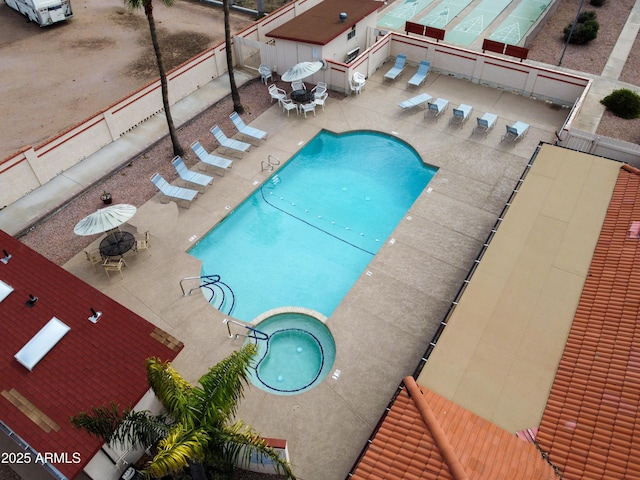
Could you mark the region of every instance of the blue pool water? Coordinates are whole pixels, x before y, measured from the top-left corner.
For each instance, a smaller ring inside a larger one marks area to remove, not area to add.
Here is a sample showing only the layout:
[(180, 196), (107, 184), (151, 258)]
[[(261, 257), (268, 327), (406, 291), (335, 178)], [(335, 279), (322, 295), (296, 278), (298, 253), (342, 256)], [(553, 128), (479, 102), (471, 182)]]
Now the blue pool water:
[(254, 385), (263, 390), (280, 395), (295, 395), (311, 389), (322, 381), (328, 374), (334, 362), (336, 352), (334, 340), (328, 328), (319, 320), (309, 315), (297, 313), (283, 313), (271, 316), (255, 325), (256, 329), (269, 336), (268, 340), (256, 340), (248, 337), (244, 343), (256, 343), (257, 349), (255, 368), (251, 370), (249, 379)]
[(322, 131), (190, 250), (190, 254), (202, 261), (201, 276), (212, 276), (213, 305), (226, 314), (245, 321), (250, 321), (265, 311), (284, 306), (297, 306), (313, 309), (327, 316), (331, 314), (434, 175), (437, 169), (425, 165), (412, 147), (392, 136), (375, 132), (361, 131), (338, 134)]

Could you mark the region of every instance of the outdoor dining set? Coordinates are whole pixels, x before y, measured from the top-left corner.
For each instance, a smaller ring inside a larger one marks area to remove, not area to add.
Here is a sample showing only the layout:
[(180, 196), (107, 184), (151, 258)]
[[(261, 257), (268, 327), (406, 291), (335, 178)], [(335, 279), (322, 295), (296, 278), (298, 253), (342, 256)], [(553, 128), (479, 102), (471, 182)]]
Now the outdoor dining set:
[[(322, 68), (322, 62), (303, 62), (296, 65), (282, 74), (281, 80), (287, 82), (291, 82), (291, 91), (288, 92), (278, 86), (274, 83), (268, 85), (268, 90), (271, 97), (271, 101), (277, 101), (288, 117), (293, 109), (298, 114), (303, 113), (306, 119), (308, 114), (312, 113), (316, 117), (316, 107), (321, 107), (324, 112), (326, 101), (328, 97), (327, 83), (320, 81), (312, 88), (309, 90), (302, 80), (314, 74)], [(258, 68), (265, 85), (269, 79), (273, 80), (273, 74), (267, 65), (263, 64)]]
[(137, 210), (135, 206), (126, 204), (118, 204), (100, 209), (84, 218), (74, 227), (74, 234), (85, 236), (106, 233), (105, 237), (101, 240), (98, 248), (84, 251), (86, 258), (96, 272), (96, 265), (101, 265), (109, 279), (111, 272), (119, 272), (123, 279), (122, 267), (128, 266), (123, 256), (131, 251), (136, 255), (141, 251), (150, 249), (150, 235), (148, 231), (138, 236), (130, 232), (121, 230), (122, 225), (135, 215)]

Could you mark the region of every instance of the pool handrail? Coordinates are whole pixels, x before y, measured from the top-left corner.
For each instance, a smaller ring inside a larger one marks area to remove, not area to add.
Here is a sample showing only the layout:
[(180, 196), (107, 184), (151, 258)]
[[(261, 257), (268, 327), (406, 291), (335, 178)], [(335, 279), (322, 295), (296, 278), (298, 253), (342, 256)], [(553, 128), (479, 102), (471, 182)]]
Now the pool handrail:
[[(237, 321), (226, 318), (222, 321), (227, 326), (228, 334), (228, 338), (237, 339), (241, 336), (248, 338), (253, 338), (257, 341), (258, 340), (262, 340), (269, 341), (269, 335), (264, 332), (257, 329), (248, 325), (243, 324)], [(232, 334), (231, 332), (230, 323), (244, 328), (248, 330), (255, 335), (252, 336), (251, 334), (238, 334), (240, 333)], [(264, 336), (259, 338), (256, 334)]]

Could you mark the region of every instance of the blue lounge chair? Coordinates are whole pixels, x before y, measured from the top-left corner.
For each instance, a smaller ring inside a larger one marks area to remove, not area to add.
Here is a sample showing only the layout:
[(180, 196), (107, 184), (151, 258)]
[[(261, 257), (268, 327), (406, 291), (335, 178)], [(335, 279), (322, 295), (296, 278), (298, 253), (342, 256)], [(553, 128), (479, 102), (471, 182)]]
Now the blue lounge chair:
[(498, 116), (494, 114), (486, 112), (482, 117), (477, 117), (477, 124), (474, 129), (474, 133), (482, 133), (486, 136), (488, 132), (492, 130), (496, 123)]
[(201, 142), (195, 141), (191, 146), (191, 148), (194, 152), (200, 161), (206, 165), (216, 168), (216, 172), (223, 172), (221, 173), (216, 173), (220, 176), (224, 176), (224, 172), (232, 167), (233, 161), (210, 153), (199, 143)]
[(243, 154), (251, 148), (251, 144), (247, 143), (241, 141), (228, 138), (221, 129), (216, 125), (211, 128), (211, 132), (214, 136), (220, 145), (224, 150), (233, 154), (239, 154), (241, 158)]
[(259, 129), (252, 127), (246, 125), (238, 114), (235, 111), (229, 116), (232, 121), (242, 136), (249, 141), (254, 140), (259, 144), (260, 140), (266, 140), (268, 133)]
[(450, 120), (450, 124), (455, 124), (461, 126), (468, 120), (473, 108), (472, 106), (465, 104), (460, 104), (458, 107), (453, 109), (453, 114)]
[(448, 100), (442, 98), (438, 98), (433, 102), (428, 102), (428, 109), (425, 113), (425, 117), (429, 116), (438, 119), (442, 112), (443, 112), (448, 108), (449, 102)]
[(395, 80), (400, 76), (403, 71), (405, 67), (406, 59), (406, 54), (399, 54), (396, 59), (393, 67), (384, 75), (384, 79)]
[(190, 202), (196, 198), (199, 192), (196, 190), (189, 189), (169, 184), (159, 173), (155, 173), (151, 178), (151, 180), (161, 193), (163, 195), (171, 200), (173, 200), (180, 206), (181, 203), (187, 206), (184, 208), (189, 208)]
[(419, 106), (425, 106), (428, 102), (432, 100), (433, 97), (426, 93), (421, 94), (404, 101), (400, 102), (399, 101), (399, 105), (404, 111), (411, 110)]
[(408, 85), (418, 87), (422, 85), (425, 81), (429, 72), (431, 63), (423, 59), (420, 63), (417, 71), (411, 78), (408, 82)]
[(172, 164), (176, 170), (180, 178), (187, 183), (196, 185), (199, 191), (203, 193), (206, 187), (214, 181), (213, 177), (200, 173), (190, 171), (180, 156), (176, 156), (172, 161)]
[(529, 129), (529, 125), (520, 121), (518, 121), (511, 126), (506, 125), (506, 133), (502, 136), (502, 141), (506, 141), (515, 143), (525, 137)]

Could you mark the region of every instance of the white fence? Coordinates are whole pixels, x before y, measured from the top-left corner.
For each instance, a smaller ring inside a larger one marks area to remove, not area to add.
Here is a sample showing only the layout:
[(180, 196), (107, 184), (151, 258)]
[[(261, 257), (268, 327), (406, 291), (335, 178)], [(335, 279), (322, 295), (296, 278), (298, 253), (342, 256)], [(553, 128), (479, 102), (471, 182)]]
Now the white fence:
[[(580, 110), (581, 99), (589, 85), (589, 79), (532, 65), (512, 59), (489, 55), (436, 42), (423, 37), (415, 37), (393, 32), (380, 36), (373, 28), (368, 34), (369, 47), (356, 60), (349, 64), (329, 60), (324, 80), (336, 91), (348, 91), (350, 78), (356, 70), (368, 76), (380, 68), (385, 61), (399, 53), (407, 53), (408, 61), (416, 64), (423, 59), (431, 60), (434, 71), (566, 106), (577, 104), (573, 114)], [(135, 135), (135, 128), (162, 109), (159, 80), (144, 87), (78, 125), (35, 147), (27, 147), (0, 161), (0, 207), (10, 204), (110, 143), (126, 135)], [(170, 72), (168, 76), (170, 103), (175, 103), (226, 72), (225, 44), (221, 43)], [(256, 42), (267, 43), (267, 33), (317, 4), (321, 0), (297, 0), (286, 5), (236, 34), (236, 38), (247, 39), (244, 44), (273, 55), (273, 48), (260, 49)]]

